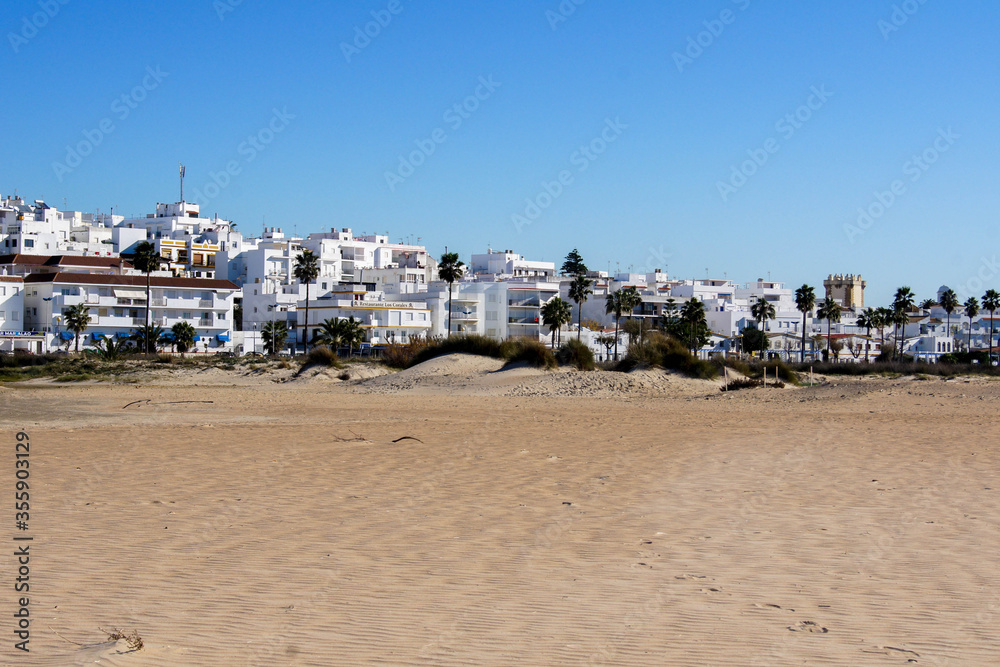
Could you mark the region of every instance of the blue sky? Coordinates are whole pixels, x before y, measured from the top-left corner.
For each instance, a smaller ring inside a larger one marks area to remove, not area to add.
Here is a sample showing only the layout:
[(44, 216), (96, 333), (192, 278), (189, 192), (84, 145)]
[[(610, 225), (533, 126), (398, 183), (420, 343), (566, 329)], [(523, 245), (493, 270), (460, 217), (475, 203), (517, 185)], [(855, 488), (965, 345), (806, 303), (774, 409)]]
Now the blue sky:
[(187, 165), (186, 196), (255, 235), (265, 224), (303, 233), (344, 226), (422, 242), (437, 256), (448, 246), (465, 258), (490, 246), (557, 262), (576, 246), (593, 269), (665, 269), (678, 278), (724, 276), (742, 283), (760, 277), (819, 286), (828, 273), (863, 273), (870, 302), (887, 302), (895, 288), (907, 283), (922, 300), (944, 283), (966, 296), (1000, 285), (997, 246), (1000, 40), (1000, 6), (989, 0), (845, 0), (835, 3), (723, 0), (671, 3), (580, 0), (497, 3), (390, 1), (278, 3), (255, 0), (180, 0), (152, 5), (100, 0), (7, 0), (0, 56), (7, 92), (0, 116), (0, 191), (80, 210), (143, 214), (178, 197), (177, 162)]

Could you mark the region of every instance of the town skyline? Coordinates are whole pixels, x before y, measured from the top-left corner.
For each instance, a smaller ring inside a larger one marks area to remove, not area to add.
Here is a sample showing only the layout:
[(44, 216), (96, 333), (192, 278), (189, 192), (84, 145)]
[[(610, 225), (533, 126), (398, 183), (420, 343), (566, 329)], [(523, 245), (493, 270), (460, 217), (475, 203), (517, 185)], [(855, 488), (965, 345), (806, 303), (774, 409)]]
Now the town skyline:
[[(990, 81), (1000, 56), (992, 37), (1000, 23), (997, 10), (984, 2), (948, 7), (926, 2), (846, 2), (833, 7), (774, 8), (749, 0), (670, 8), (642, 2), (625, 10), (596, 3), (552, 2), (530, 7), (421, 7), (397, 0), (342, 7), (274, 9), (242, 2), (183, 2), (138, 13), (112, 0), (82, 4), (17, 2), (11, 8), (0, 61), (61, 101), (56, 104), (25, 103), (8, 107), (4, 151), (26, 157), (0, 164), (0, 191), (79, 210), (142, 215), (156, 203), (177, 201), (176, 163), (187, 165), (186, 199), (239, 224), (248, 235), (276, 225), (301, 236), (333, 227), (417, 238), (438, 256), (446, 246), (467, 256), (493, 246), (555, 263), (576, 246), (594, 269), (644, 272), (658, 267), (679, 278), (774, 279), (794, 288), (834, 273), (862, 274), (873, 302), (886, 303), (902, 284), (928, 299), (944, 284), (969, 297), (996, 285), (1000, 265), (995, 256), (998, 167), (989, 149), (1000, 137), (990, 112), (998, 100)], [(940, 244), (940, 235), (954, 227), (976, 243)], [(265, 24), (271, 37), (258, 46), (243, 36)], [(85, 47), (98, 27), (112, 48)]]

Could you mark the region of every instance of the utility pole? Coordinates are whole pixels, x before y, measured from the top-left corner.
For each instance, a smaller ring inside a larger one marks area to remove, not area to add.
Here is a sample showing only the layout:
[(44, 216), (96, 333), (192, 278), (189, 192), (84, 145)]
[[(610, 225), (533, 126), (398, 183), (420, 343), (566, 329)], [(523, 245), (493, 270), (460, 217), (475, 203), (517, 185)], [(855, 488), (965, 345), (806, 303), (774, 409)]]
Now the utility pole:
[(183, 203), (184, 201), (184, 189), (183, 185), (186, 169), (183, 164), (179, 163), (180, 185), (180, 202)]

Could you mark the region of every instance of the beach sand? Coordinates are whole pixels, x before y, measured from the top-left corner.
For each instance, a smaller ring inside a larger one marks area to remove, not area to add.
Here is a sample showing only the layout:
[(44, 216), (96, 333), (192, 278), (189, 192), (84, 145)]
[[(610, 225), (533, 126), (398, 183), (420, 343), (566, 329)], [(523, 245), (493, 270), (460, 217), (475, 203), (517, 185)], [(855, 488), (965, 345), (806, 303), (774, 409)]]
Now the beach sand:
[[(74, 665), (906, 665), (993, 665), (1000, 640), (1000, 452), (996, 439), (1000, 383), (983, 380), (836, 380), (817, 387), (719, 393), (717, 383), (678, 379), (653, 370), (630, 375), (500, 371), (494, 361), (457, 358), (394, 375), (342, 382), (334, 372), (287, 382), (290, 372), (234, 381), (224, 373), (172, 373), (125, 385), (26, 383), (3, 389), (1, 421), (12, 473), (14, 432), (23, 427), (31, 437), (31, 653), (14, 651), (14, 558), (6, 555), (0, 609), (3, 664)], [(133, 652), (98, 629), (138, 630), (146, 646)]]

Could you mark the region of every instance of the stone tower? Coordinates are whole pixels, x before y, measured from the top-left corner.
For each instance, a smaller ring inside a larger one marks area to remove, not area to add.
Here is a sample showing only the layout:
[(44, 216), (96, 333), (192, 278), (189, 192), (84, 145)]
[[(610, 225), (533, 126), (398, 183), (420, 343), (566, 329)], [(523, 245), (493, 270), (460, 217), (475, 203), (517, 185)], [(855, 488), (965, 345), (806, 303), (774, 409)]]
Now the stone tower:
[(864, 309), (864, 291), (866, 284), (860, 275), (831, 274), (824, 282), (826, 297), (839, 303), (843, 308)]

